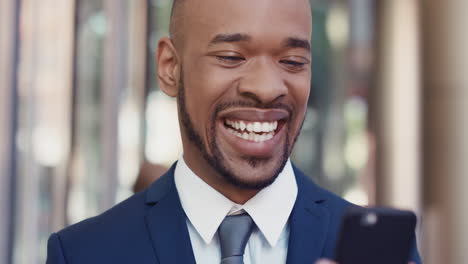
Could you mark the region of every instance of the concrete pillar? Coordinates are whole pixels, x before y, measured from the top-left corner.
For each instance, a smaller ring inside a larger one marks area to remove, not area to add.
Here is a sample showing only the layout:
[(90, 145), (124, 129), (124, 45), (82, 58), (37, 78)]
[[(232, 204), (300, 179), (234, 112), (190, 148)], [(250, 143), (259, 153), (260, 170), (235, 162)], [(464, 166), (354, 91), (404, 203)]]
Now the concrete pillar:
[(102, 177), (99, 185), (102, 189), (99, 204), (100, 211), (104, 211), (116, 204), (117, 196), (117, 191), (119, 183), (119, 154), (118, 150), (119, 131), (118, 126), (122, 95), (121, 93), (126, 90), (128, 79), (127, 68), (128, 40), (128, 2), (123, 0), (103, 0), (106, 15), (108, 19), (108, 29), (104, 43), (105, 51), (103, 67), (102, 98), (102, 109), (101, 118), (103, 123), (101, 132), (102, 144)]
[(450, 264), (467, 263), (468, 259), (468, 108), (468, 0), (425, 0), (421, 1), (423, 28), (424, 102), (424, 169), (425, 189), (424, 206), (426, 214), (424, 228), (425, 237), (424, 242), (426, 262), (430, 264), (443, 263)]
[(421, 183), (420, 148), (420, 85), (419, 30), (419, 13), (417, 0), (389, 0), (385, 1), (378, 1), (377, 8), (378, 25), (377, 30), (378, 42), (377, 49), (378, 65), (377, 90), (373, 92), (376, 100), (374, 109), (378, 112), (375, 116), (377, 128), (377, 203), (382, 205), (414, 210), (419, 215), (421, 210), (421, 196), (420, 187)]

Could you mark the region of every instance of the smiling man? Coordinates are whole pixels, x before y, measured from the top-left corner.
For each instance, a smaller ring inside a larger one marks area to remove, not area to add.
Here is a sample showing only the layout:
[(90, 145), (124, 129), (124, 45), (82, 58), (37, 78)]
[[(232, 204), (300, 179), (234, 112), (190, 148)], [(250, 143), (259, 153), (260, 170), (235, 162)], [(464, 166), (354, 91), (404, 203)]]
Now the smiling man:
[(178, 99), (184, 149), (184, 159), (190, 169), (206, 183), (235, 202), (244, 203), (259, 191), (273, 182), (286, 164), (294, 142), (299, 133), (305, 114), (310, 87), (310, 60), (311, 16), (308, 1), (201, 1), (179, 0), (173, 12), (171, 37), (160, 40), (158, 55), (158, 74), (162, 90)]
[[(157, 58), (159, 86), (168, 96), (177, 97), (184, 154), (166, 174), (146, 190), (132, 197), (103, 214), (67, 228), (50, 236), (48, 250), (48, 263), (200, 263), (204, 264), (217, 263), (231, 264), (252, 263), (313, 263), (321, 258), (333, 258), (338, 227), (344, 210), (352, 205), (317, 186), (292, 165), (289, 158), (305, 117), (311, 78), (311, 12), (308, 0), (178, 0), (174, 3), (171, 21), (171, 36), (159, 41)], [(416, 249), (411, 259), (419, 262)]]

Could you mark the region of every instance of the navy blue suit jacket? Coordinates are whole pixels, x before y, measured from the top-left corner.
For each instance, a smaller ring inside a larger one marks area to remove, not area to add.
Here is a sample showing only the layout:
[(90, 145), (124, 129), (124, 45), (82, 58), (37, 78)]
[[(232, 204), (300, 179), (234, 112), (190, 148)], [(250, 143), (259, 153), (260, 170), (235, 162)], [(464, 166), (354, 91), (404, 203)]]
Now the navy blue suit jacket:
[[(168, 264), (181, 263), (194, 264), (195, 260), (186, 223), (186, 218), (174, 182), (174, 165), (168, 172), (144, 191), (133, 196), (102, 214), (66, 228), (59, 232), (51, 235), (48, 242), (48, 251), (47, 264), (98, 264), (109, 263)], [(342, 215), (347, 207), (352, 205), (339, 197), (317, 186), (302, 173), (298, 169), (294, 168), (298, 186), (298, 196), (289, 220), (290, 228), (290, 236), (288, 248), (287, 264), (312, 264), (321, 257), (334, 258), (337, 233)], [(411, 258), (420, 263), (416, 247)]]

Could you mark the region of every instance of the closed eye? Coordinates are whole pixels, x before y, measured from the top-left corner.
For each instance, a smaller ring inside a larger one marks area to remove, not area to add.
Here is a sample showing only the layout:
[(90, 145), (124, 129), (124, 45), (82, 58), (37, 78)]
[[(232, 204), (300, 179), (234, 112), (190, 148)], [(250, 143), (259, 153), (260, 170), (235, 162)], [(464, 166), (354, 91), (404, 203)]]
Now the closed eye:
[(307, 64), (310, 64), (307, 62), (305, 62), (293, 60), (280, 60), (279, 62), (284, 65), (287, 69), (298, 72), (304, 69)]
[(231, 63), (238, 63), (245, 60), (243, 57), (237, 56), (222, 56), (218, 55), (216, 56), (215, 56), (219, 61)]
[(280, 62), (284, 64), (290, 65), (293, 66), (304, 66), (306, 63), (296, 61), (288, 60), (281, 60)]

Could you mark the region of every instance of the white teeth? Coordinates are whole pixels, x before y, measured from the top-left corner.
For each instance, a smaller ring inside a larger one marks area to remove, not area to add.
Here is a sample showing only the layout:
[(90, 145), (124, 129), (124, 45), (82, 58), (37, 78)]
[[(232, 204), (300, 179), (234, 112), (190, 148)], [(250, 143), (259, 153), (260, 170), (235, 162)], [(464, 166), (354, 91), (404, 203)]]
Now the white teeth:
[(259, 122), (255, 122), (254, 125), (254, 132), (262, 132), (262, 124)]
[(247, 131), (252, 132), (254, 131), (254, 127), (252, 123), (248, 123), (246, 127)]
[(257, 122), (236, 121), (226, 119), (226, 125), (230, 126), (232, 128), (241, 132), (245, 131), (249, 132), (262, 133), (269, 133), (275, 131), (278, 127), (278, 121), (268, 122), (261, 122), (255, 121)]
[(246, 124), (242, 121), (240, 121), (240, 130), (243, 131), (246, 129)]
[(227, 130), (234, 135), (245, 140), (256, 142), (258, 143), (270, 140), (274, 137), (274, 132), (272, 132), (265, 134), (259, 134), (252, 132), (248, 133), (248, 132), (241, 133), (233, 129), (228, 128)]
[(259, 141), (262, 142), (266, 140), (266, 138), (265, 134), (263, 134), (259, 136)]

